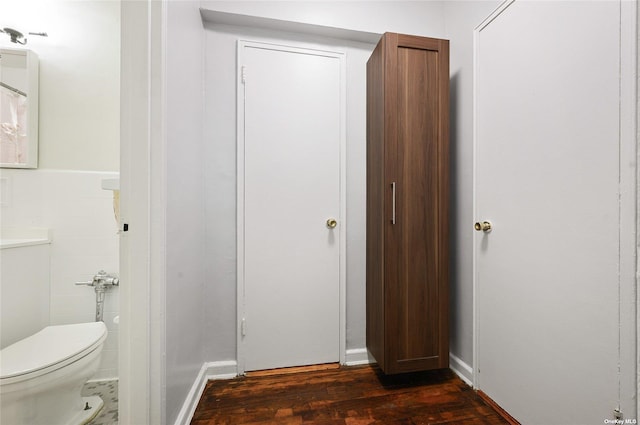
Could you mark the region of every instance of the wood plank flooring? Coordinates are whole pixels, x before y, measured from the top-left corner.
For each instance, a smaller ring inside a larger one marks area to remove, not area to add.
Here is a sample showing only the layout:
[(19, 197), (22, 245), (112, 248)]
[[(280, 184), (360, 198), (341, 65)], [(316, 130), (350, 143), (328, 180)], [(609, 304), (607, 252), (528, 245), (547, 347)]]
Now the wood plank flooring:
[(235, 424), (254, 425), (277, 424), (327, 424), (361, 425), (430, 424), (508, 424), (477, 395), (475, 391), (449, 370), (442, 370), (385, 377), (376, 366), (356, 366), (283, 374), (269, 374), (208, 382), (192, 420), (192, 425)]

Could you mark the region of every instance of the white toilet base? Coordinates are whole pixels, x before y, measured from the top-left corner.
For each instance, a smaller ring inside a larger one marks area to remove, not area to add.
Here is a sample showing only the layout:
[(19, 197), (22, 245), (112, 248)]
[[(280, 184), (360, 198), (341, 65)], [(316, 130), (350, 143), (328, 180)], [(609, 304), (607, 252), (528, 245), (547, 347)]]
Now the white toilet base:
[[(97, 415), (104, 404), (101, 398), (96, 396), (87, 398), (81, 396), (83, 385), (97, 372), (100, 362), (102, 349), (107, 333), (105, 325), (101, 322), (84, 324), (51, 326), (2, 350), (2, 374), (0, 380), (0, 423), (10, 425), (84, 425)], [(38, 353), (48, 353), (57, 348), (56, 355), (47, 357)], [(29, 367), (28, 372), (18, 373), (25, 364)], [(88, 401), (91, 409), (83, 410)]]
[(38, 376), (33, 379), (0, 386), (0, 424), (29, 425), (82, 425), (86, 423), (80, 418), (93, 416), (95, 411), (93, 408), (85, 412), (84, 407), (86, 403), (81, 396), (81, 390), (86, 381), (94, 374), (99, 366), (101, 351), (101, 347), (81, 359), (62, 368), (42, 376)]

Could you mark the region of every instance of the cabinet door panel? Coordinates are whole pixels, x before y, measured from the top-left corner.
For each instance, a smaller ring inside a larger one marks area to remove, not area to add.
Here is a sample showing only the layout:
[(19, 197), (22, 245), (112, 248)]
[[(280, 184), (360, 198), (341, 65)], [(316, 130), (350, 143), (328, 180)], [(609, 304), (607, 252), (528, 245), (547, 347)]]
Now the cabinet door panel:
[(397, 53), (398, 103), (397, 107), (398, 127), (398, 155), (400, 179), (397, 190), (397, 224), (400, 228), (398, 252), (398, 281), (396, 287), (398, 293), (399, 339), (397, 357), (399, 361), (438, 356), (438, 286), (437, 253), (438, 249), (437, 230), (438, 177), (437, 156), (439, 111), (438, 106), (438, 52), (400, 47)]

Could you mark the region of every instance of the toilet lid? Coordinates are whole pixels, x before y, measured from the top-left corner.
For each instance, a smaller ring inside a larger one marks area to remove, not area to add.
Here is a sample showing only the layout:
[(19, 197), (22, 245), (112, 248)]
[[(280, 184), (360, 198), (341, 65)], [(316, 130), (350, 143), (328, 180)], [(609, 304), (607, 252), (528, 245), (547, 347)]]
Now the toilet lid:
[(65, 361), (73, 357), (82, 357), (87, 353), (92, 351), (103, 342), (107, 335), (107, 329), (103, 322), (91, 322), (91, 323), (51, 326), (46, 327), (40, 331), (1, 350), (0, 351), (0, 378), (5, 379), (33, 373)]

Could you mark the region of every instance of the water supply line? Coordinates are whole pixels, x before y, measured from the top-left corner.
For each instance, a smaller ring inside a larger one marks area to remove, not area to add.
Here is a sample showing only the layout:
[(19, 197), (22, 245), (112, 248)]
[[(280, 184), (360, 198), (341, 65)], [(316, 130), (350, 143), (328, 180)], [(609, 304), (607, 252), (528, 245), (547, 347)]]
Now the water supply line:
[(105, 294), (108, 289), (114, 286), (119, 286), (119, 280), (116, 276), (108, 274), (103, 270), (100, 270), (93, 278), (91, 281), (81, 282), (76, 282), (75, 285), (93, 286), (96, 294), (96, 315), (95, 322), (103, 321), (103, 315)]

